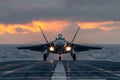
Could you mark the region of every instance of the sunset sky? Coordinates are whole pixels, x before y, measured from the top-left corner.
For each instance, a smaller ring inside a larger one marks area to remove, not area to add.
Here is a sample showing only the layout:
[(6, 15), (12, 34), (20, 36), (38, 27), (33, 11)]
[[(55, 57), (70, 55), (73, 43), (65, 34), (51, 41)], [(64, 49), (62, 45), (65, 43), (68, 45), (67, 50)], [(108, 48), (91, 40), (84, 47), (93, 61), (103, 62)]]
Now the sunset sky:
[(80, 31), (76, 38), (75, 43), (79, 43), (84, 44), (82, 43), (93, 44), (120, 44), (120, 0), (0, 0), (0, 44), (40, 44), (45, 42), (42, 36), (38, 26), (41, 26), (45, 33), (47, 38), (49, 42), (50, 41), (54, 40), (59, 33), (62, 33), (66, 40), (71, 41), (75, 32), (79, 26), (81, 27)]

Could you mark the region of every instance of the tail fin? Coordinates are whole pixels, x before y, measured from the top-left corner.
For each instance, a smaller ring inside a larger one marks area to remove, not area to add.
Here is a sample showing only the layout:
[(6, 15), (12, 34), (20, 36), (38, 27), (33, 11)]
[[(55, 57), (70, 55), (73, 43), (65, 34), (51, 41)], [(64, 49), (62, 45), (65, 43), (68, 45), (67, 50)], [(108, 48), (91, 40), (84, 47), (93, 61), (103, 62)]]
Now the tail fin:
[(77, 34), (78, 34), (78, 32), (80, 29), (80, 27), (79, 27), (76, 32), (71, 42), (72, 44), (74, 40), (75, 39)]
[(48, 41), (43, 31), (39, 25), (40, 32), (41, 31), (44, 38), (46, 42), (47, 44), (48, 42)]

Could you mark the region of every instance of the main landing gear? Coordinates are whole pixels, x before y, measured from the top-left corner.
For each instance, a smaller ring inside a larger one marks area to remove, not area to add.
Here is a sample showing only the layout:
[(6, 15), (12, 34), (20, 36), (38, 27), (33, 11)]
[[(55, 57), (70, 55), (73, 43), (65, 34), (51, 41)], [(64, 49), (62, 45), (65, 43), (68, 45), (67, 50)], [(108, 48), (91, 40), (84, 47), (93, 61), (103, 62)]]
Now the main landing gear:
[(72, 59), (73, 57), (73, 61), (76, 61), (76, 54), (73, 54)]
[(43, 60), (46, 61), (49, 54), (50, 53), (45, 53), (47, 54), (43, 54)]
[(43, 60), (46, 61), (47, 59), (47, 54), (43, 54)]
[(71, 57), (73, 58), (73, 61), (76, 61), (76, 54), (75, 53), (71, 53)]

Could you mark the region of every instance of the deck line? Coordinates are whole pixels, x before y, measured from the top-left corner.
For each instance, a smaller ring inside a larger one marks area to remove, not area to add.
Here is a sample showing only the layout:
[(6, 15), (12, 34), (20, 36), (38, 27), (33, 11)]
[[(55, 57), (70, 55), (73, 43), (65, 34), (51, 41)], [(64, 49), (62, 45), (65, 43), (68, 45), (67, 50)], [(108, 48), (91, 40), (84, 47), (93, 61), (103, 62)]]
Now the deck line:
[(58, 62), (53, 75), (51, 80), (67, 80), (65, 71), (62, 61), (58, 61)]

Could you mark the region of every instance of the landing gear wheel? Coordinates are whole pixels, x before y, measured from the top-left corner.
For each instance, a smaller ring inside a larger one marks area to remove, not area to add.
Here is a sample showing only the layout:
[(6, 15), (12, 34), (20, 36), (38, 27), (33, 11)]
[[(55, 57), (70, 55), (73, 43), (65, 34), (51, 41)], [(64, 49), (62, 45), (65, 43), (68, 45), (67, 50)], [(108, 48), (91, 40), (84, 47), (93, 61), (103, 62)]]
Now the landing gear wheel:
[(73, 54), (73, 61), (76, 61), (76, 54)]
[(61, 61), (61, 56), (59, 56), (59, 61)]
[(44, 54), (43, 56), (43, 60), (46, 61), (47, 59), (47, 54)]

